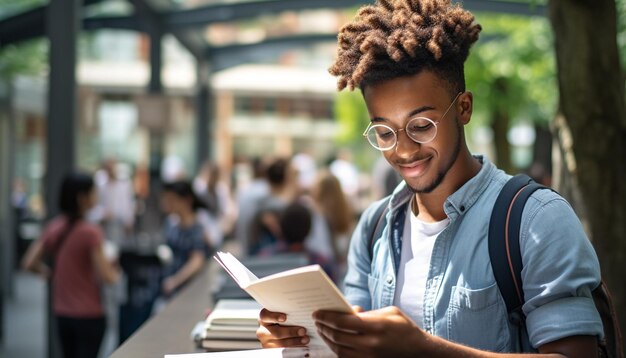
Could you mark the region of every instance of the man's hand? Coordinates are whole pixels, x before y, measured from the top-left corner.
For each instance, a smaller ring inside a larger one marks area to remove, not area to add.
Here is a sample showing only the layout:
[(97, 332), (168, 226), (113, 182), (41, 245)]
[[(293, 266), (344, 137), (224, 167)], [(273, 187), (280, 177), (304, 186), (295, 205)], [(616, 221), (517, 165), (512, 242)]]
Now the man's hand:
[(430, 336), (425, 333), (409, 318), (396, 307), (391, 306), (372, 311), (364, 312), (359, 308), (355, 308), (356, 315), (326, 311), (318, 311), (313, 314), (320, 335), (334, 352), (340, 357), (417, 357)]
[(309, 338), (306, 334), (305, 328), (296, 326), (283, 326), (279, 324), (286, 321), (286, 315), (282, 313), (273, 312), (263, 309), (260, 313), (259, 324), (261, 325), (257, 331), (257, 337), (264, 348), (288, 347), (303, 346), (309, 343)]

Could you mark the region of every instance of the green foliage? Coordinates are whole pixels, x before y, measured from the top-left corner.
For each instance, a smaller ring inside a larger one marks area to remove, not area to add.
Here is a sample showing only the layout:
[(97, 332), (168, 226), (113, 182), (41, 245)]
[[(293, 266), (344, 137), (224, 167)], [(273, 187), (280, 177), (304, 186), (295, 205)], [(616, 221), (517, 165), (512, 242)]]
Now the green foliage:
[[(475, 94), (475, 108), (474, 125), (487, 125), (492, 119), (492, 113), (502, 111), (509, 113), (514, 122), (522, 119), (547, 124), (554, 114), (558, 91), (557, 90), (552, 36), (547, 18), (478, 13), (477, 20), (483, 27), (481, 38), (472, 51), (466, 65), (467, 88)], [(506, 93), (500, 93), (496, 84), (506, 87)]]
[(335, 116), (339, 125), (339, 131), (336, 138), (339, 144), (346, 145), (356, 144), (363, 141), (361, 134), (368, 122), (369, 115), (360, 91), (356, 90), (354, 91), (345, 91), (339, 92), (335, 100), (334, 107)]
[(336, 136), (336, 141), (339, 146), (350, 149), (353, 154), (355, 164), (362, 170), (369, 171), (376, 158), (380, 155), (379, 152), (372, 148), (363, 137), (362, 134), (369, 121), (369, 115), (361, 94), (360, 90), (349, 91), (345, 90), (338, 93), (335, 99), (334, 108), (335, 117), (339, 126), (339, 130)]
[(0, 78), (10, 80), (15, 76), (21, 74), (39, 74), (45, 69), (47, 58), (47, 50), (46, 42), (42, 39), (36, 39), (36, 40), (0, 48)]
[[(43, 39), (35, 40), (13, 45), (5, 46), (0, 46), (0, 79), (10, 79), (19, 74), (38, 74), (43, 70), (47, 59), (47, 48)], [(0, 0), (0, 19), (3, 19), (48, 2), (44, 0)]]

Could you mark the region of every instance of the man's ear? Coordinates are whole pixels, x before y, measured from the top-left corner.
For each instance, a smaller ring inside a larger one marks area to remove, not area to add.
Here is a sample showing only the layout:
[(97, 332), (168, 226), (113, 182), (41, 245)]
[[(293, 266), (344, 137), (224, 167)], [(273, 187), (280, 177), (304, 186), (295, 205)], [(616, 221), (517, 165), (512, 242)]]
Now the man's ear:
[(457, 101), (457, 111), (459, 120), (462, 125), (466, 125), (470, 122), (473, 110), (473, 95), (469, 90), (460, 95)]

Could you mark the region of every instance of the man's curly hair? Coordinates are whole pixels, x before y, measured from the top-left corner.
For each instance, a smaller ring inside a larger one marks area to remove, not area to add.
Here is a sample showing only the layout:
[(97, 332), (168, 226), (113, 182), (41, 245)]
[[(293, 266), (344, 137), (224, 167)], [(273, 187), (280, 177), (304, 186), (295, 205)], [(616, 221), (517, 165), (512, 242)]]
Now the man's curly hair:
[(447, 81), (454, 92), (460, 92), (465, 90), (463, 65), (468, 56), (471, 45), (477, 41), (481, 26), (474, 22), (474, 16), (457, 4), (453, 5), (450, 0), (378, 0), (376, 4), (362, 7), (353, 22), (343, 26), (338, 36), (338, 54), (335, 62), (328, 71), (338, 77), (338, 87), (340, 91), (348, 86), (351, 90), (398, 77), (417, 74), (425, 69), (431, 70)]

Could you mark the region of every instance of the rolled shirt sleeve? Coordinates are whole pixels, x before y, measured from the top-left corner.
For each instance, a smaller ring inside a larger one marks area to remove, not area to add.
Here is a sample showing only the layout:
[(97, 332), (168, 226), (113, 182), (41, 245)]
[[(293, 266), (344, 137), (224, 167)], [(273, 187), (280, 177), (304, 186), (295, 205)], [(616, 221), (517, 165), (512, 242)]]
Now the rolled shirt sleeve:
[(593, 335), (601, 337), (603, 333), (602, 323), (590, 293), (600, 284), (600, 269), (598, 259), (590, 242), (586, 236), (579, 220), (569, 204), (555, 193), (547, 190), (540, 190), (531, 196), (523, 215), (520, 241), (523, 265), (522, 277), (525, 299), (524, 310), (529, 338), (532, 345), (537, 348), (544, 344), (570, 336), (581, 335)]

